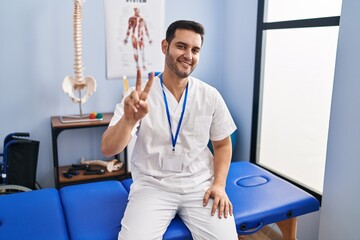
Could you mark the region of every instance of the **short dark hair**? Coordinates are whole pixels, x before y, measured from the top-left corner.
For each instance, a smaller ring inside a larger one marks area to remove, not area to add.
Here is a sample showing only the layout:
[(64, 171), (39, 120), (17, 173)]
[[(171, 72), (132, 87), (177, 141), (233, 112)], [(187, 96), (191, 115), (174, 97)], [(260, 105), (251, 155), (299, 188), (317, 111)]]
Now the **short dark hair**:
[(201, 36), (201, 40), (202, 40), (201, 44), (202, 46), (205, 32), (203, 25), (194, 21), (186, 20), (178, 20), (169, 25), (169, 26), (166, 32), (166, 40), (170, 45), (170, 42), (174, 39), (176, 30), (178, 29), (182, 29), (194, 31), (194, 32), (199, 34)]

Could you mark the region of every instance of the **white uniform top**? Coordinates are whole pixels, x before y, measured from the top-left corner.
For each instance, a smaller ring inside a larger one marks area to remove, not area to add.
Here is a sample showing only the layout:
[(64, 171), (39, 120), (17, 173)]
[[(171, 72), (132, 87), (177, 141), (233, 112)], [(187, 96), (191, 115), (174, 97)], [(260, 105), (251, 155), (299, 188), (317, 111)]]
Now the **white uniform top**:
[[(172, 144), (170, 131), (160, 79), (156, 77), (149, 93), (147, 101), (151, 110), (135, 127), (133, 132), (137, 137), (131, 159), (131, 169), (132, 177), (134, 182), (131, 186), (131, 194), (140, 188), (146, 186), (159, 188), (168, 191), (172, 191), (178, 193), (187, 193), (207, 188), (212, 185), (213, 175), (213, 156), (207, 146), (209, 139), (217, 141), (223, 139), (231, 134), (236, 128), (235, 124), (225, 103), (219, 92), (214, 88), (196, 78), (189, 77), (188, 97), (183, 119), (180, 129), (175, 149), (176, 161), (182, 161), (181, 171), (171, 171), (163, 169), (163, 162), (172, 150)], [(185, 91), (179, 103), (164, 85), (164, 89), (166, 94), (171, 120), (173, 136), (175, 136), (176, 131), (181, 114), (185, 95)], [(109, 126), (113, 126), (119, 121), (123, 114), (124, 100), (117, 105)], [(130, 89), (128, 93), (134, 89)]]

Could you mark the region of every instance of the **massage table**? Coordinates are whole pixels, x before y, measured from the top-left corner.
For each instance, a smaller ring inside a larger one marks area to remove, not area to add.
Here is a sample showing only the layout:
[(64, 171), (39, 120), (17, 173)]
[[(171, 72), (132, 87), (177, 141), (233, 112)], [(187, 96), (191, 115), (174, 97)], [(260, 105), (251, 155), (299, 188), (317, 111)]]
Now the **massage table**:
[(247, 162), (233, 162), (228, 175), (226, 190), (231, 201), (234, 209), (233, 213), (235, 218), (237, 230), (239, 235), (245, 235), (252, 234), (258, 231), (263, 227), (269, 224), (276, 223), (281, 231), (284, 240), (296, 240), (296, 217), (319, 210), (319, 201), (313, 196), (299, 188), (264, 169), (254, 164)]
[[(316, 198), (299, 188), (256, 165), (249, 162), (232, 162), (227, 179), (226, 191), (233, 205), (233, 214), (235, 219), (238, 235), (249, 235), (258, 231), (263, 227), (269, 224), (276, 223), (281, 231), (284, 240), (296, 240), (296, 217), (319, 210), (319, 202)], [(192, 239), (190, 232), (178, 216), (172, 222), (164, 236), (164, 239), (177, 239), (179, 240)], [(123, 185), (128, 192), (133, 179), (129, 178), (122, 181)]]
[[(51, 188), (0, 196), (0, 239), (30, 239), (45, 240), (49, 239), (56, 240), (76, 239), (99, 240), (115, 240), (121, 228), (121, 222), (128, 199), (128, 193), (133, 180), (129, 178), (121, 181), (112, 180), (86, 183), (68, 186), (59, 189)], [(311, 195), (254, 164), (247, 162), (232, 162), (228, 176), (226, 190), (233, 205), (233, 214), (235, 218), (239, 239), (256, 232), (266, 225), (276, 223), (281, 231), (284, 240), (296, 240), (296, 217), (305, 214), (319, 210), (319, 201)], [(163, 240), (192, 240), (191, 233), (177, 215), (171, 222), (164, 235)]]

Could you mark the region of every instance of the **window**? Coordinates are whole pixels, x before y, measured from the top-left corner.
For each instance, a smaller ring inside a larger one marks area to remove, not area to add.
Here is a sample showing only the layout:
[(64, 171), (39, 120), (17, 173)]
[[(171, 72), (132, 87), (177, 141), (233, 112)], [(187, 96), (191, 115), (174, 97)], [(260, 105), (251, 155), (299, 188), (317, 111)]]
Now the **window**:
[(341, 0), (294, 0), (290, 1), (282, 0), (260, 0), (258, 8), (258, 19), (256, 53), (253, 120), (251, 151), (251, 161), (265, 168), (307, 190), (319, 198), (322, 194), (324, 175), (332, 90), (334, 74), (341, 5)]

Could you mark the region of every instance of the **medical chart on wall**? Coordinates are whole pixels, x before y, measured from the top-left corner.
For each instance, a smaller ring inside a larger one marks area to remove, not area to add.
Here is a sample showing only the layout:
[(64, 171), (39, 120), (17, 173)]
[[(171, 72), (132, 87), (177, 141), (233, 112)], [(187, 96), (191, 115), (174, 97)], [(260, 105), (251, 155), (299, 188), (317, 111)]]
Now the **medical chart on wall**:
[(107, 79), (117, 79), (121, 78), (125, 75), (128, 77), (135, 77), (137, 69), (141, 70), (144, 77), (150, 72), (157, 72), (163, 69), (164, 56), (161, 50), (161, 42), (165, 37), (165, 19), (164, 15), (165, 7), (165, 0), (104, 0), (105, 14), (106, 50), (106, 70)]

